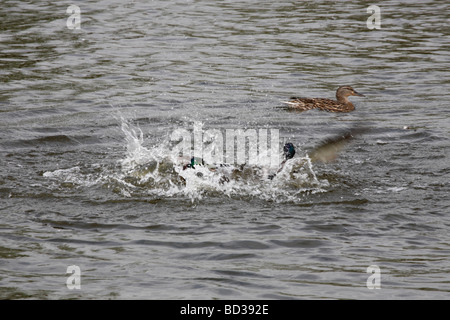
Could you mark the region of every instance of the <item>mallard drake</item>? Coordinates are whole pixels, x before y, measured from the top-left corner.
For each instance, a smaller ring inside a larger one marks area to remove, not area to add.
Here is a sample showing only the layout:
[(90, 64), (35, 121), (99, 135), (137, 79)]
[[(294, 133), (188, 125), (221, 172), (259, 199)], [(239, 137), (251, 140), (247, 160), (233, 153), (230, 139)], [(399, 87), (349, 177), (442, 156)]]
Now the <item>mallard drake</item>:
[(301, 98), (293, 97), (288, 101), (284, 102), (294, 109), (304, 111), (314, 109), (318, 109), (331, 112), (350, 112), (356, 109), (354, 106), (348, 99), (349, 96), (365, 96), (355, 91), (351, 86), (342, 86), (337, 89), (336, 93), (336, 97), (337, 101), (331, 99), (321, 98)]
[[(192, 157), (189, 163), (183, 165), (183, 170), (190, 169), (196, 169), (197, 166), (206, 167), (210, 171), (216, 171), (220, 167), (230, 167), (230, 164), (206, 164), (202, 158), (198, 157)], [(281, 171), (283, 167), (288, 160), (293, 158), (296, 152), (294, 145), (291, 143), (286, 143), (283, 148), (283, 153), (285, 158), (282, 162), (280, 167), (277, 172)], [(245, 163), (239, 166), (232, 169), (232, 176), (237, 177), (244, 173)], [(229, 182), (229, 178), (225, 176), (221, 176), (220, 183)], [(268, 176), (269, 179), (273, 179), (276, 173)], [(197, 174), (198, 177), (202, 177), (203, 175), (200, 171)]]

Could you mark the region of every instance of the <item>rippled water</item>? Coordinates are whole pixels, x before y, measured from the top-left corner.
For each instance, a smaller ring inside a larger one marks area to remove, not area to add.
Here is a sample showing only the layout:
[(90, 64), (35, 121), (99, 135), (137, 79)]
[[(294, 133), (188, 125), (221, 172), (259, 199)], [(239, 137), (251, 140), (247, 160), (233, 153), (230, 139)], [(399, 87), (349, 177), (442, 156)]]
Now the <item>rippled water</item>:
[[(381, 29), (367, 29), (367, 2), (215, 1), (76, 1), (81, 11), (81, 29), (67, 28), (69, 2), (5, 1), (0, 7), (0, 204), (0, 297), (4, 299), (116, 298), (177, 299), (387, 299), (448, 299), (450, 274), (449, 103), (450, 99), (449, 18), (449, 1), (385, 1), (381, 2)], [(217, 174), (204, 170), (202, 178), (167, 160), (173, 131), (181, 128), (191, 132), (195, 123), (202, 123), (204, 130), (277, 129), (282, 142), (293, 141), (298, 151), (289, 168), (272, 180), (252, 174), (221, 184)], [(332, 98), (338, 85), (351, 85), (367, 97), (352, 97), (357, 111), (344, 115), (317, 111), (293, 112), (281, 108), (281, 102), (293, 95)], [(318, 144), (358, 127), (365, 129), (351, 140), (332, 163), (311, 163), (308, 155)], [(380, 267), (381, 290), (369, 290), (366, 285), (371, 264)], [(81, 289), (70, 290), (66, 284), (71, 264), (81, 269)]]

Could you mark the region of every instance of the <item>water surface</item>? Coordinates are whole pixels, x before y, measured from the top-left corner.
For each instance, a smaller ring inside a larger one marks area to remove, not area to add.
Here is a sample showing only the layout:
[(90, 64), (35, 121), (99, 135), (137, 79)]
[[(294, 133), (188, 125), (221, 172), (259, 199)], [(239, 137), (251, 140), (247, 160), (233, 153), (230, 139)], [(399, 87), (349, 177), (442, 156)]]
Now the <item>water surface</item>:
[[(0, 229), (0, 297), (4, 299), (136, 299), (447, 299), (449, 290), (450, 217), (449, 120), (449, 5), (447, 1), (383, 1), (381, 7), (381, 29), (368, 30), (366, 2), (216, 1), (77, 1), (81, 11), (81, 29), (68, 29), (66, 10), (73, 2), (20, 1), (3, 1), (0, 11)], [(171, 135), (177, 128), (192, 130), (195, 122), (202, 122), (204, 129), (278, 129), (281, 143), (289, 140), (297, 146), (296, 161), (301, 161), (320, 143), (357, 127), (365, 127), (365, 132), (354, 137), (334, 162), (297, 166), (295, 180), (242, 180), (222, 185), (214, 178), (185, 186), (170, 169), (150, 167), (166, 157)], [(280, 108), (282, 101), (294, 95), (333, 98), (336, 87), (346, 84), (365, 94), (366, 98), (352, 97), (357, 111), (345, 115), (313, 111), (298, 113)], [(69, 290), (66, 284), (70, 264), (81, 268), (81, 290)], [(370, 265), (377, 265), (381, 271), (381, 290), (369, 290), (366, 285)]]

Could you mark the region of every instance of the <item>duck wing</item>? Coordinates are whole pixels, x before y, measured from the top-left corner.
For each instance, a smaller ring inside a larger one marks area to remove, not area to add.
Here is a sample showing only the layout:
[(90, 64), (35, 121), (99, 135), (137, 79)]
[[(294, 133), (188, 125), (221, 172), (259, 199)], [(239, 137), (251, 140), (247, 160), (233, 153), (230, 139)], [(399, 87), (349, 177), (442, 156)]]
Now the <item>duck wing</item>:
[(339, 153), (345, 148), (350, 141), (356, 137), (361, 135), (368, 131), (368, 127), (359, 126), (355, 126), (333, 137), (327, 139), (323, 141), (312, 150), (309, 154), (312, 162), (322, 162), (324, 163), (333, 161), (337, 158)]
[(342, 112), (343, 105), (334, 100), (322, 98), (299, 98), (294, 97), (287, 101), (283, 102), (287, 104), (292, 108), (305, 111), (307, 110), (318, 109), (326, 111), (335, 112)]

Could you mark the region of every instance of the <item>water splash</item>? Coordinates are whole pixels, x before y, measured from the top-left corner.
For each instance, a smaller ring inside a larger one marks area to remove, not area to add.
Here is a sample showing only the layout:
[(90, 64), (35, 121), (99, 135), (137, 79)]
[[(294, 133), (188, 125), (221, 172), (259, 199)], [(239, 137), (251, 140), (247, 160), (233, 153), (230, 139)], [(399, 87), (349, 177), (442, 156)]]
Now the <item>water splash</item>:
[(44, 177), (51, 179), (58, 179), (62, 182), (67, 182), (86, 187), (97, 185), (105, 186), (121, 196), (128, 197), (149, 197), (160, 198), (181, 197), (186, 198), (193, 202), (200, 201), (206, 197), (254, 198), (277, 202), (301, 202), (305, 195), (313, 193), (326, 192), (329, 185), (327, 180), (319, 180), (314, 170), (311, 160), (308, 156), (298, 157), (288, 160), (282, 168), (274, 173), (272, 168), (267, 167), (243, 165), (196, 165), (192, 168), (186, 168), (189, 158), (176, 157), (169, 147), (169, 140), (150, 147), (144, 146), (144, 135), (140, 127), (120, 117), (120, 129), (125, 137), (126, 151), (125, 157), (112, 166), (105, 167), (92, 173), (88, 173), (76, 167), (44, 173)]

